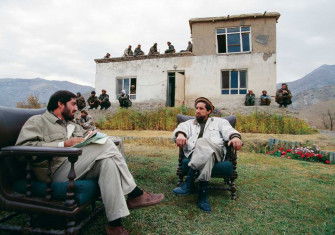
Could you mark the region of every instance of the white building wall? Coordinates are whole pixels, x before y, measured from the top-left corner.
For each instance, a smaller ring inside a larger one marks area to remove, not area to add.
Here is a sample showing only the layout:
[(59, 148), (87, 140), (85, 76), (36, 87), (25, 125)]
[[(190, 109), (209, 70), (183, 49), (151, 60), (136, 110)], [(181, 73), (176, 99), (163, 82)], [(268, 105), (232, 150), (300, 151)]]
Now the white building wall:
[(136, 99), (133, 103), (151, 102), (153, 101), (165, 104), (167, 96), (167, 89), (168, 71), (185, 71), (185, 100), (187, 105), (192, 105), (194, 99), (200, 96), (205, 96), (212, 100), (215, 106), (219, 108), (226, 106), (239, 105), (243, 105), (245, 95), (221, 95), (221, 70), (239, 69), (246, 69), (248, 78), (247, 80), (248, 88), (254, 91), (258, 98), (263, 90), (267, 90), (269, 95), (274, 96), (276, 87), (276, 53), (265, 57), (263, 53), (250, 53), (247, 54), (213, 55), (176, 57), (136, 60), (105, 63), (97, 63), (96, 72), (95, 86), (98, 92), (102, 89), (106, 89), (110, 95), (111, 101), (116, 103), (116, 78), (137, 77)]

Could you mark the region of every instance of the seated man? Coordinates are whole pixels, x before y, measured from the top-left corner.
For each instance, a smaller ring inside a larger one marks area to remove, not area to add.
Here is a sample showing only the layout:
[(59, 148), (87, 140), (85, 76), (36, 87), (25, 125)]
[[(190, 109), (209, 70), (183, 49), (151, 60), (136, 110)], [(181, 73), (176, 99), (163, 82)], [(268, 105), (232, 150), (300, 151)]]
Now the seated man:
[[(97, 179), (100, 189), (102, 199), (109, 224), (106, 228), (107, 234), (130, 234), (124, 228), (121, 223), (121, 218), (130, 214), (128, 208), (135, 208), (157, 204), (164, 198), (164, 194), (154, 194), (145, 192), (139, 188), (136, 184), (123, 156), (109, 136), (104, 144), (91, 144), (83, 147), (81, 155), (75, 165), (76, 179)], [(75, 94), (68, 91), (61, 90), (53, 94), (50, 98), (48, 103), (47, 110), (44, 114), (31, 117), (23, 126), (19, 135), (16, 145), (38, 146), (49, 147), (70, 147), (82, 142), (85, 132), (79, 125), (73, 122), (75, 112), (77, 111), (76, 98)], [(71, 165), (67, 158), (58, 157), (52, 163), (52, 178), (54, 182), (64, 182), (68, 180), (67, 176)], [(47, 164), (42, 166), (41, 162), (36, 164), (33, 169), (37, 178), (40, 180), (48, 181)], [(128, 195), (127, 201), (124, 195)]]
[(122, 90), (121, 93), (118, 98), (119, 102), (121, 108), (127, 108), (131, 106), (132, 104), (132, 102), (131, 102), (128, 94), (126, 94), (125, 90)]
[(191, 40), (190, 42), (189, 40), (188, 45), (186, 50), (182, 50), (179, 52), (192, 52), (193, 50), (193, 46)]
[(169, 42), (167, 42), (168, 48), (169, 49), (165, 50), (165, 54), (175, 53), (175, 51), (174, 46), (170, 43), (172, 42), (167, 41)]
[(245, 105), (248, 106), (253, 106), (255, 103), (255, 95), (252, 90), (249, 90), (247, 94), (246, 93), (245, 101)]
[(92, 91), (90, 96), (87, 100), (87, 102), (90, 107), (89, 109), (97, 109), (99, 105), (98, 97), (96, 96), (96, 92), (94, 91)]
[(103, 110), (101, 109), (106, 109), (106, 110), (111, 106), (111, 102), (109, 100), (109, 96), (106, 92), (106, 90), (102, 89), (102, 93), (99, 97), (98, 100), (100, 104), (100, 109)]
[(279, 107), (283, 107), (281, 106), (287, 107), (287, 105), (292, 104), (292, 100), (291, 102), (292, 95), (289, 89), (288, 88), (286, 83), (282, 83), (282, 87), (281, 88), (277, 90), (276, 95), (275, 101), (279, 104)]
[(186, 195), (191, 193), (195, 174), (198, 170), (198, 176), (196, 180), (199, 184), (198, 207), (202, 210), (207, 212), (211, 211), (211, 207), (208, 201), (208, 183), (211, 178), (211, 173), (215, 162), (224, 160), (224, 141), (230, 141), (228, 145), (232, 145), (237, 151), (242, 147), (241, 135), (232, 127), (228, 121), (222, 118), (208, 116), (213, 112), (214, 107), (208, 99), (204, 97), (200, 97), (195, 100), (196, 115), (196, 119), (189, 120), (178, 125), (173, 134), (178, 147), (183, 147), (184, 155), (191, 159), (188, 165), (190, 169), (185, 181), (181, 186), (174, 189), (173, 192), (178, 195)]
[(82, 96), (80, 92), (77, 92), (77, 102), (78, 110), (81, 110), (85, 108), (86, 106), (85, 98)]
[(270, 105), (271, 101), (271, 97), (267, 95), (267, 91), (265, 89), (264, 91), (263, 89), (262, 94), (260, 97), (260, 105), (268, 105), (266, 106)]
[(94, 125), (93, 119), (88, 113), (86, 110), (81, 110), (81, 112), (80, 117), (76, 120), (77, 124), (79, 124), (83, 129), (88, 130), (93, 130), (97, 128)]
[(134, 52), (134, 56), (139, 56), (144, 55), (144, 53), (141, 49), (141, 45), (139, 43), (138, 45), (135, 49)]
[(157, 43), (153, 43), (155, 44), (150, 48), (148, 55), (159, 55), (160, 54), (157, 49)]
[(124, 52), (123, 56), (126, 57), (128, 57), (133, 56), (133, 52), (131, 48), (133, 47), (130, 45), (124, 50)]

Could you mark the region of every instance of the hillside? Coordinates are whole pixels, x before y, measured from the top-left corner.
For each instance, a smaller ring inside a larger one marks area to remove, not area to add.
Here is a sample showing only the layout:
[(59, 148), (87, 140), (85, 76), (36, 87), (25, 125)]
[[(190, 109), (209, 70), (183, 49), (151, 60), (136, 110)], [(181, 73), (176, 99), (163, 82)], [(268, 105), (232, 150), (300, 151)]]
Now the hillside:
[[(293, 95), (292, 101), (293, 101), (292, 107), (298, 109), (303, 109), (310, 105), (316, 104), (320, 104), (327, 101), (331, 100), (335, 100), (335, 65), (322, 65), (305, 76), (295, 81), (291, 82), (287, 82), (288, 86), (291, 91)], [(278, 88), (282, 85), (278, 82), (277, 86)], [(320, 106), (327, 108), (323, 105)]]
[(0, 106), (15, 107), (17, 102), (21, 102), (26, 100), (29, 95), (36, 95), (39, 99), (41, 103), (47, 103), (48, 100), (51, 94), (58, 90), (67, 90), (71, 91), (75, 93), (80, 92), (83, 94), (88, 93), (94, 89), (93, 87), (80, 85), (75, 83), (64, 81), (52, 81), (39, 78), (31, 79), (12, 79), (7, 78), (3, 79), (0, 79)]
[[(327, 86), (335, 86), (335, 65), (323, 65), (301, 78), (295, 81), (291, 82), (287, 82), (289, 89), (295, 94), (297, 94), (303, 92), (307, 90), (319, 88)], [(280, 86), (280, 83), (276, 85)]]

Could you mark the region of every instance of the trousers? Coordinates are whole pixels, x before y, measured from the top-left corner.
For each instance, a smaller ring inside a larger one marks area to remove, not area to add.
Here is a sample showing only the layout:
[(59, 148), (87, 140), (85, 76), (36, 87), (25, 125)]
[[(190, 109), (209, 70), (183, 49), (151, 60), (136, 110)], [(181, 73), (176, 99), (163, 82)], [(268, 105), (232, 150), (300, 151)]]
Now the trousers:
[(216, 161), (218, 162), (224, 160), (223, 158), (224, 154), (222, 148), (219, 146), (213, 143), (208, 139), (204, 138), (198, 138), (197, 141), (189, 163), (188, 166), (195, 170), (199, 170), (199, 176), (195, 179), (196, 183), (198, 181), (208, 181), (212, 178), (211, 177), (212, 170)]
[[(129, 194), (136, 186), (134, 179), (127, 166), (124, 156), (114, 143), (110, 136), (104, 145), (96, 144), (91, 144), (83, 147), (82, 155), (80, 156), (75, 164), (76, 179), (97, 179), (101, 193), (102, 200), (104, 205), (108, 221), (112, 221), (119, 218), (129, 215), (129, 211), (127, 205), (125, 195)], [(65, 160), (61, 166), (55, 171), (52, 177), (54, 182), (64, 182), (68, 180), (67, 178), (71, 165), (69, 161)]]

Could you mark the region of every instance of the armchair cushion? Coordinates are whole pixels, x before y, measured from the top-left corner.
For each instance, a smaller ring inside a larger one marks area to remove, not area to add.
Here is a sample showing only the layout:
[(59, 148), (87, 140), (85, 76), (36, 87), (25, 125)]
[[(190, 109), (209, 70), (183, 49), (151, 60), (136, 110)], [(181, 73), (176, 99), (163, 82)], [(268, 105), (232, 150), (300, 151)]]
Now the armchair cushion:
[[(81, 205), (86, 203), (96, 198), (99, 189), (98, 184), (96, 180), (76, 180), (75, 183), (75, 197), (78, 204)], [(51, 186), (52, 188), (52, 198), (58, 200), (65, 200), (66, 196), (68, 182), (53, 182)], [(45, 197), (46, 193), (47, 184), (43, 182), (37, 181), (32, 181), (32, 192), (33, 196), (41, 197)], [(14, 182), (12, 189), (16, 192), (23, 194), (27, 193), (26, 192), (26, 180), (18, 180)]]
[[(224, 162), (219, 162), (215, 163), (213, 168), (212, 171), (212, 177), (231, 177), (233, 173), (233, 166), (232, 162), (228, 161), (222, 161)], [(181, 165), (183, 175), (187, 175), (187, 173), (189, 169), (188, 162), (189, 164), (190, 159), (186, 158), (185, 157), (182, 161), (182, 167)]]

